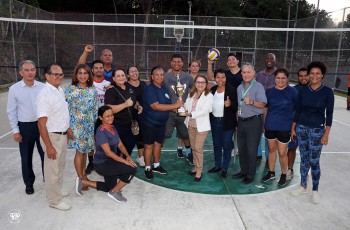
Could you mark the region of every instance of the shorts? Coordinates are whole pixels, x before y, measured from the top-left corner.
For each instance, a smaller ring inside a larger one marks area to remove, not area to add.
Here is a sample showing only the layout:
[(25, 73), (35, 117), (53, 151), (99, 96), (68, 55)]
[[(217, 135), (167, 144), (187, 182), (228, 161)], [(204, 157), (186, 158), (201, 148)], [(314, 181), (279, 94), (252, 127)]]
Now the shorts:
[(171, 137), (175, 127), (177, 132), (176, 135), (176, 137), (181, 139), (183, 140), (187, 140), (189, 139), (188, 130), (184, 122), (186, 117), (178, 116), (177, 115), (175, 112), (170, 112), (169, 114), (169, 118), (166, 124), (165, 138), (169, 138)]
[(291, 136), (291, 132), (289, 131), (283, 131), (269, 130), (265, 130), (265, 138), (268, 140), (276, 140), (276, 139), (280, 142), (286, 144), (289, 142), (290, 142)]
[(150, 126), (146, 124), (142, 123), (141, 124), (142, 131), (143, 137), (143, 143), (149, 145), (151, 145), (155, 143), (156, 142), (161, 144), (164, 142), (165, 136), (165, 126), (159, 127)]

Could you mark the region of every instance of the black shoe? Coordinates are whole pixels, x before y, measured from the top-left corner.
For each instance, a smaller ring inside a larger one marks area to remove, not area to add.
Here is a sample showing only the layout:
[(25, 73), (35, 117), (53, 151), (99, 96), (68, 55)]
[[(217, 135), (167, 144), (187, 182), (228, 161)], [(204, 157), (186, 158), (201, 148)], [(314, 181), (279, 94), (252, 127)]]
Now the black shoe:
[(190, 165), (194, 165), (193, 160), (193, 156), (192, 152), (186, 157), (188, 158), (186, 158)]
[(25, 190), (26, 194), (30, 195), (34, 193), (34, 189), (33, 186), (27, 186)]
[(248, 184), (252, 182), (253, 182), (254, 179), (252, 178), (245, 177), (242, 181), (243, 184)]
[(241, 172), (235, 174), (234, 175), (233, 173), (232, 178), (242, 178), (247, 176), (243, 174), (241, 174)]
[(267, 182), (271, 180), (275, 179), (275, 172), (269, 171), (268, 172), (263, 178), (262, 177), (263, 182)]
[(194, 173), (191, 169), (190, 172), (189, 170), (187, 174), (190, 175), (195, 175), (196, 174), (195, 170)]
[(215, 173), (222, 170), (220, 169), (222, 168), (215, 166), (209, 170), (208, 169), (208, 173)]
[(93, 163), (89, 163), (86, 168), (85, 170), (86, 174), (87, 175), (91, 174), (91, 173), (94, 169)]
[(285, 185), (286, 181), (286, 174), (281, 174), (280, 181), (279, 179), (278, 185), (281, 186)]
[(226, 178), (227, 176), (227, 172), (225, 171), (221, 171), (220, 177), (222, 178)]
[(152, 180), (153, 178), (153, 174), (152, 170), (145, 170), (144, 173), (146, 177), (148, 180)]
[(201, 180), (202, 176), (198, 177), (200, 178), (196, 177), (195, 176), (194, 181), (199, 182)]
[(166, 173), (167, 175), (167, 171), (159, 165), (159, 166), (155, 168), (153, 166), (152, 171), (154, 172), (165, 175)]
[(184, 156), (182, 150), (183, 149), (177, 149), (177, 158), (183, 158)]

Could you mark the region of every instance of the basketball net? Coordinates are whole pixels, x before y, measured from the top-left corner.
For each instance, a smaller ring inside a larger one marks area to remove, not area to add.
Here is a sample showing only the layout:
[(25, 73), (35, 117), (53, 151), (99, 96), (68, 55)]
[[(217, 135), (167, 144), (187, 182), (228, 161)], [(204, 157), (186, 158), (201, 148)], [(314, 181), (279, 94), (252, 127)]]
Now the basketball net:
[(183, 36), (183, 34), (181, 33), (175, 33), (175, 37), (177, 41), (177, 42), (181, 43)]

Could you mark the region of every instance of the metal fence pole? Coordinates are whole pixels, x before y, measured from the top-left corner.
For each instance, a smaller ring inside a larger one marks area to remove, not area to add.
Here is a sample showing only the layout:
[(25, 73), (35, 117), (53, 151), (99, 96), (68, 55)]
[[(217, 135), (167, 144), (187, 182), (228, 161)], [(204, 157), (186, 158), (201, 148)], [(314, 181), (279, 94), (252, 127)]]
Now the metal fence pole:
[[(56, 55), (57, 57), (56, 52), (57, 54), (56, 49), (56, 34), (55, 25), (57, 24), (54, 24), (53, 27), (54, 30), (53, 33), (54, 38), (53, 36), (53, 42), (54, 56), (54, 61), (56, 64)], [(53, 14), (53, 19), (55, 22), (55, 14)]]
[[(36, 40), (37, 56), (37, 66), (40, 67), (40, 59), (39, 44), (38, 28), (38, 24), (36, 24), (36, 29), (35, 27), (36, 33)], [(36, 18), (38, 21), (38, 8), (35, 9), (36, 13)], [(41, 70), (39, 67), (38, 71), (39, 69), (38, 73), (39, 71), (39, 77), (41, 72), (40, 70)]]
[[(93, 48), (94, 46), (93, 53), (93, 58), (94, 56), (93, 60), (96, 60), (96, 44), (95, 31), (95, 27), (93, 23), (93, 28), (91, 29), (93, 29), (92, 33), (93, 39)], [(95, 14), (92, 14), (92, 21), (95, 22)]]
[[(312, 44), (311, 50), (310, 61), (314, 60), (313, 59), (314, 42), (315, 38), (315, 31), (313, 31)], [(316, 8), (317, 12), (314, 22), (314, 29), (316, 28), (319, 14), (319, 0), (318, 0), (317, 9)]]
[[(254, 50), (253, 61), (254, 62), (253, 64), (255, 67), (256, 59), (256, 54), (257, 40), (257, 30), (255, 30), (254, 46)], [(258, 26), (258, 19), (256, 19), (256, 29)]]
[[(336, 82), (338, 75), (338, 70), (340, 58), (341, 47), (342, 45), (343, 32), (341, 31), (340, 33), (338, 46), (337, 57), (336, 67), (335, 72), (333, 85), (332, 89), (336, 88)], [(346, 6), (343, 10), (343, 16), (341, 26), (342, 29), (344, 27), (345, 13), (345, 12), (347, 8)]]
[[(17, 66), (16, 57), (16, 49), (14, 36), (14, 32), (13, 23), (15, 23), (11, 21), (10, 23), (11, 27), (12, 39), (13, 58), (13, 60), (14, 72), (16, 81), (18, 81), (17, 75), (17, 71), (16, 64)], [(12, 12), (12, 8), (14, 7), (12, 4), (12, 0), (9, 0), (9, 4), (10, 18), (13, 18)]]

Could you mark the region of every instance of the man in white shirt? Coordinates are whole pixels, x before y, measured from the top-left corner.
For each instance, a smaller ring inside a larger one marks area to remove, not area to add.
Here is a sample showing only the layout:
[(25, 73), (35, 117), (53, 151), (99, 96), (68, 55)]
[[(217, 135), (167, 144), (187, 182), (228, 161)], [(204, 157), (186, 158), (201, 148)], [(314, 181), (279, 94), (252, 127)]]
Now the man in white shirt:
[(22, 78), (23, 79), (10, 87), (8, 96), (7, 111), (8, 117), (13, 133), (13, 137), (16, 142), (19, 142), (22, 170), (22, 176), (26, 187), (25, 192), (29, 195), (34, 193), (33, 185), (35, 180), (35, 176), (32, 164), (34, 145), (36, 144), (41, 159), (42, 167), (43, 169), (44, 159), (44, 153), (40, 143), (40, 139), (37, 123), (37, 116), (35, 104), (36, 97), (44, 86), (44, 84), (35, 80), (36, 72), (35, 64), (30, 60), (25, 60), (19, 63), (19, 73)]
[(61, 191), (63, 176), (63, 172), (66, 158), (67, 138), (72, 138), (72, 131), (69, 127), (69, 116), (68, 105), (65, 99), (64, 91), (60, 86), (64, 76), (62, 69), (58, 64), (52, 64), (44, 69), (45, 78), (47, 79), (46, 86), (42, 89), (37, 98), (36, 103), (39, 129), (41, 137), (40, 141), (43, 147), (46, 151), (44, 164), (46, 196), (49, 202), (49, 206), (63, 211), (70, 209), (70, 205), (62, 201), (62, 196), (68, 196), (69, 193)]

